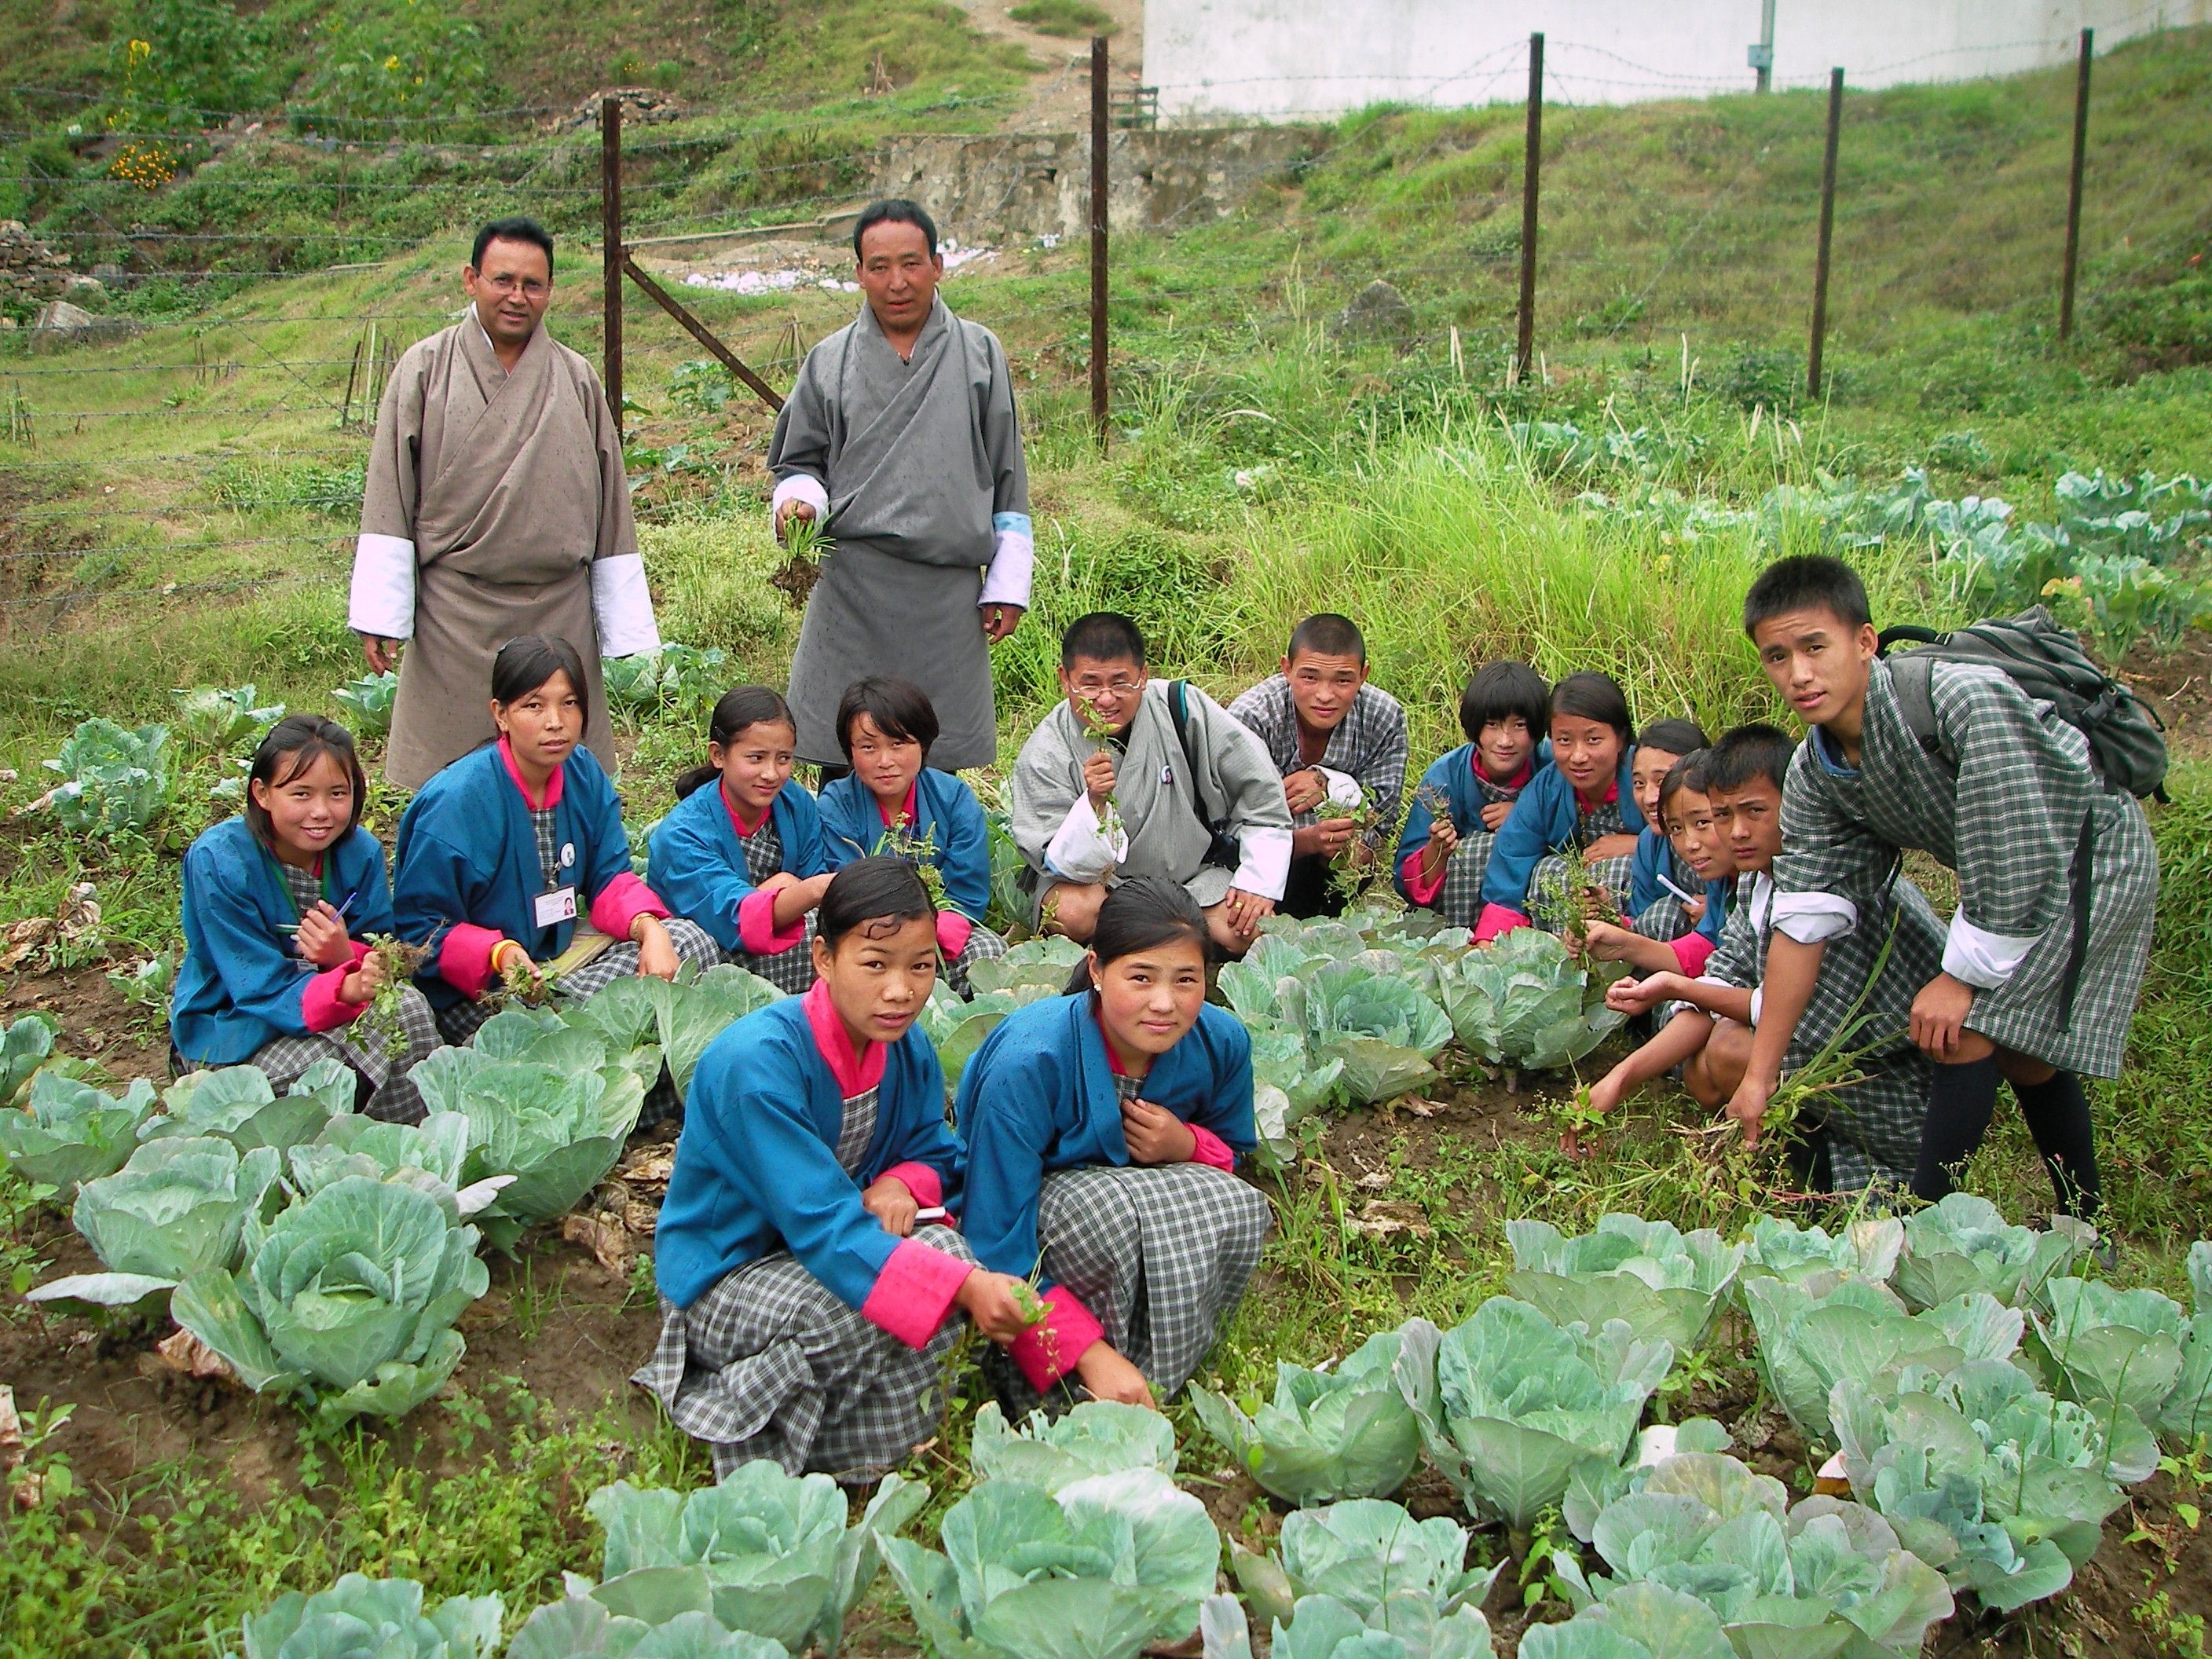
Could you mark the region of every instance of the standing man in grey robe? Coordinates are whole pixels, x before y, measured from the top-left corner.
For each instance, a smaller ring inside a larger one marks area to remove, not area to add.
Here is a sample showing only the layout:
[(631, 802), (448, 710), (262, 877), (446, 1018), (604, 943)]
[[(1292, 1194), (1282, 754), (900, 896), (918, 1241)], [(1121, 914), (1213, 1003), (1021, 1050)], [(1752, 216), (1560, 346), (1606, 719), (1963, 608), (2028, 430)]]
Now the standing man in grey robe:
[(944, 268), (933, 222), (913, 202), (889, 199), (865, 209), (854, 230), (857, 276), (867, 302), (858, 319), (812, 348), (775, 429), (768, 464), (777, 479), (771, 506), (780, 538), (795, 519), (820, 525), (832, 543), (807, 605), (788, 684), (800, 759), (843, 769), (834, 714), (847, 687), (868, 676), (902, 676), (927, 691), (942, 726), (931, 763), (946, 771), (990, 764), (997, 756), (989, 645), (1012, 633), (1030, 604), (1033, 549), (1024, 466), (1009, 368), (1003, 346), (986, 327), (956, 318), (936, 295)]
[(495, 735), (488, 707), (493, 657), (509, 639), (538, 633), (567, 639), (582, 655), (589, 681), (587, 744), (611, 775), (616, 763), (599, 672), (600, 659), (657, 650), (660, 643), (635, 534), (618, 434), (597, 375), (584, 357), (550, 339), (542, 325), (552, 294), (552, 238), (533, 220), (507, 217), (483, 227), (462, 277), (471, 304), (462, 319), (402, 354), (381, 402), (368, 474), (348, 616), (373, 672), (392, 668), (406, 644), (385, 767), (388, 781), (410, 789)]

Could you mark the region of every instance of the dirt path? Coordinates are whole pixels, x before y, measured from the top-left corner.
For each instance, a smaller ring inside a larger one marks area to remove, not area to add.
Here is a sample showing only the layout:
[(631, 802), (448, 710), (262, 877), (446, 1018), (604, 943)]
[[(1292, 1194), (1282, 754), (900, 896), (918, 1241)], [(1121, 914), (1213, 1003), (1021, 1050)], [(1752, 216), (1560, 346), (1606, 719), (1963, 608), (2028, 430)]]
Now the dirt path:
[[(1029, 103), (1004, 124), (1007, 131), (1033, 132), (1082, 130), (1090, 120), (1089, 40), (1044, 34), (1013, 21), (1007, 13), (1020, 0), (957, 0), (981, 33), (1020, 44), (1048, 68), (1032, 84)], [(1109, 38), (1112, 81), (1116, 88), (1133, 87), (1140, 81), (1145, 0), (1092, 0), (1114, 21), (1115, 29)]]

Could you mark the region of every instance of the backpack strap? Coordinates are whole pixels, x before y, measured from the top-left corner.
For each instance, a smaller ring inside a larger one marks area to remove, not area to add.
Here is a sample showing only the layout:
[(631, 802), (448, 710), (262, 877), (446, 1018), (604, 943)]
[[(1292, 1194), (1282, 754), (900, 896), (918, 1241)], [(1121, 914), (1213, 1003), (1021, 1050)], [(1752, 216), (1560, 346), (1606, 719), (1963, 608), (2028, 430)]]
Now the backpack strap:
[(1918, 652), (1903, 653), (1888, 661), (1893, 692), (1906, 725), (1923, 751), (1955, 771), (1955, 762), (1943, 752), (1939, 725), (1932, 701), (1932, 659)]
[(1189, 798), (1194, 815), (1211, 835), (1213, 826), (1206, 816), (1207, 807), (1202, 798), (1200, 763), (1194, 746), (1188, 699), (1189, 683), (1186, 678), (1171, 681), (1167, 690), (1170, 710), (1177, 740), (1186, 763), (1186, 775), (1189, 781)]

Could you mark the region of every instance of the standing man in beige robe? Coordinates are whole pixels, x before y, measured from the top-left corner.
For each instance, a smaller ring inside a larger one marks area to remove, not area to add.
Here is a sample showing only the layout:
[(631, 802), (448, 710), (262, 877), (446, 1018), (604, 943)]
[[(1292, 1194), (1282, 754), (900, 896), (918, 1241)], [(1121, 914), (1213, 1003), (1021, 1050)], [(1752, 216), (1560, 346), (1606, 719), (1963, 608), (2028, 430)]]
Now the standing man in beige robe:
[(459, 322), (414, 345), (399, 358), (383, 398), (369, 463), (348, 617), (374, 672), (402, 664), (385, 771), (388, 781), (409, 789), (495, 735), (488, 708), (492, 658), (507, 640), (532, 633), (564, 637), (577, 647), (586, 666), (590, 719), (585, 741), (611, 775), (616, 765), (599, 670), (600, 659), (657, 650), (660, 643), (635, 534), (618, 435), (599, 379), (586, 359), (549, 337), (542, 325), (551, 295), (553, 240), (533, 220), (507, 217), (481, 229), (462, 278), (471, 305)]

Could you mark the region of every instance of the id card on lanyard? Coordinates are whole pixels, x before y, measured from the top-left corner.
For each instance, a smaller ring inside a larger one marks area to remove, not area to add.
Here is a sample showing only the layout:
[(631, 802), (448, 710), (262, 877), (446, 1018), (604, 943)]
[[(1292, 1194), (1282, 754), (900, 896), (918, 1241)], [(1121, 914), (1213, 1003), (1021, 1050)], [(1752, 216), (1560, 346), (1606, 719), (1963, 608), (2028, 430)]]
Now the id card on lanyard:
[[(574, 921), (578, 914), (576, 887), (573, 881), (566, 881), (561, 885), (538, 894), (534, 900), (534, 922), (542, 930)], [(568, 841), (560, 847), (556, 867), (563, 876), (574, 866), (576, 860), (575, 843)]]

